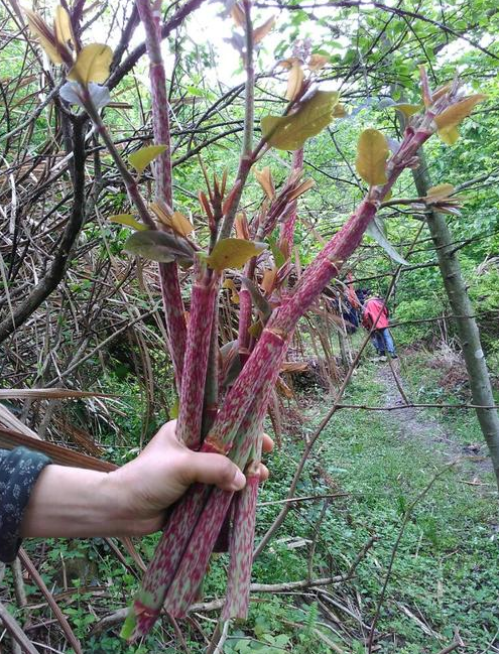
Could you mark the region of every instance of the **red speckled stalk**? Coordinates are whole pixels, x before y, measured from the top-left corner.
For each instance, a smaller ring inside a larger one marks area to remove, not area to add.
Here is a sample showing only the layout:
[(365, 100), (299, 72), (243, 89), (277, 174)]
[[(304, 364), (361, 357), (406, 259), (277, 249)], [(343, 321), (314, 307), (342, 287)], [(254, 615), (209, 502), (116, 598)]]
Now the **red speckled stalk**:
[(256, 349), (249, 358), (234, 384), (227, 394), (213, 427), (205, 441), (206, 445), (217, 451), (229, 452), (233, 444), (234, 439), (253, 401), (268, 379), (274, 379), (274, 362), (280, 359), (280, 353), (287, 348), (286, 338), (275, 330), (265, 328), (257, 347), (258, 351), (255, 356)]
[[(131, 609), (122, 633), (126, 637), (140, 637), (148, 632), (159, 615), (168, 592), (167, 611), (174, 611), (177, 617), (184, 614), (206, 570), (210, 554), (214, 546), (229, 507), (233, 493), (196, 485), (177, 503), (169, 519), (163, 535), (142, 582), (142, 586)], [(233, 446), (230, 457), (243, 469), (254, 444), (250, 439), (238, 440), (234, 443), (228, 436), (225, 443), (212, 435), (223, 411), (220, 412), (214, 427), (200, 449), (205, 452), (222, 451), (227, 452)], [(286, 346), (282, 338), (272, 333), (267, 338), (267, 347), (261, 349), (263, 358), (259, 367), (259, 372), (271, 382), (274, 373), (265, 363), (274, 359), (271, 352), (275, 349), (285, 350)], [(247, 368), (252, 375), (248, 362), (232, 390), (236, 392), (229, 405), (233, 407), (234, 431), (238, 432), (251, 404), (256, 401), (256, 393), (250, 393), (245, 412), (234, 408), (239, 392), (236, 387)], [(259, 385), (257, 376), (252, 386), (256, 389)], [(187, 559), (189, 564), (182, 564)]]
[(251, 325), (252, 309), (252, 302), (249, 290), (243, 286), (239, 292), (239, 317), (238, 342), (239, 350), (247, 350), (249, 345), (250, 336), (248, 330)]
[(191, 311), (188, 330), (180, 402), (180, 411), (177, 429), (177, 435), (180, 441), (192, 449), (198, 449), (202, 441), (201, 426), (202, 428), (204, 399), (214, 313), (217, 300), (218, 284), (215, 276), (206, 274), (194, 284), (191, 297)]
[[(297, 200), (294, 200), (293, 205), (293, 209), (288, 217), (281, 226), (281, 230), (279, 244), (281, 250), (291, 254), (293, 248), (295, 223), (297, 218)], [(302, 170), (303, 166), (304, 150), (301, 148), (295, 151), (293, 159), (293, 172), (297, 170)]]
[(188, 609), (195, 599), (199, 587), (206, 572), (211, 555), (232, 500), (234, 493), (229, 491), (224, 491), (215, 487), (210, 494), (208, 500), (185, 551), (172, 583), (167, 593), (164, 606), (167, 612), (175, 618), (181, 618), (185, 616)]
[(253, 548), (256, 518), (256, 507), (260, 477), (258, 472), (252, 474), (248, 474), (246, 486), (238, 495), (235, 502), (234, 521), (229, 551), (230, 557), (229, 575), (226, 601), (221, 615), (223, 621), (233, 618), (246, 618), (249, 605), (251, 573), (253, 556)]
[[(161, 51), (160, 13), (153, 10), (150, 0), (136, 0), (137, 8), (146, 33), (146, 46), (150, 61), (150, 74), (154, 139), (156, 144), (167, 145), (166, 150), (155, 161), (156, 196), (171, 207), (173, 203), (172, 188), (171, 155), (169, 112), (165, 71)], [(180, 391), (183, 368), (183, 360), (187, 339), (184, 309), (178, 277), (177, 263), (160, 263), (159, 268), (161, 289), (168, 334), (168, 344), (174, 368), (177, 386)]]
[(163, 606), (165, 596), (188, 544), (202, 510), (213, 488), (195, 483), (175, 506), (170, 514), (166, 528), (143, 578), (141, 587), (131, 607), (123, 628), (122, 635), (127, 638), (136, 638), (148, 633), (159, 616)]
[(235, 617), (242, 618), (246, 617), (249, 605), (251, 574), (256, 517), (256, 504), (258, 495), (259, 475), (263, 435), (263, 423), (266, 413), (268, 392), (272, 388), (268, 383), (262, 390), (260, 399), (256, 399), (240, 429), (245, 441), (249, 441), (253, 444), (250, 456), (250, 461), (246, 467), (247, 484), (243, 490), (236, 495), (232, 530), (230, 544), (230, 560), (226, 600), (222, 613), (223, 620)]
[[(227, 515), (234, 494), (215, 489), (207, 501), (178, 569), (165, 601), (165, 608), (173, 616), (179, 618), (185, 617), (187, 611), (195, 599), (198, 588), (207, 570), (209, 559)], [(229, 456), (241, 469), (245, 469), (248, 458), (252, 454), (252, 460), (248, 467), (249, 476), (254, 479), (258, 473), (261, 451), (263, 420), (266, 413), (264, 397), (271, 380), (263, 387), (259, 396), (255, 397), (241, 425)], [(236, 595), (249, 596), (249, 588), (254, 536), (254, 515), (253, 526), (247, 525), (242, 532), (236, 536), (238, 552), (235, 577), (232, 581), (232, 588)], [(249, 508), (245, 497), (244, 501), (245, 511)], [(238, 524), (234, 531), (237, 532), (242, 525)], [(237, 493), (237, 501), (241, 499)]]
[[(248, 330), (251, 325), (252, 311), (252, 301), (250, 291), (242, 284), (239, 293), (239, 314), (238, 337), (238, 343), (240, 352), (243, 351), (246, 357), (250, 340), (250, 335)], [(257, 257), (253, 257), (245, 266), (244, 271), (244, 277), (253, 280)], [(257, 241), (259, 239), (257, 234)], [(246, 358), (243, 363), (245, 363)]]

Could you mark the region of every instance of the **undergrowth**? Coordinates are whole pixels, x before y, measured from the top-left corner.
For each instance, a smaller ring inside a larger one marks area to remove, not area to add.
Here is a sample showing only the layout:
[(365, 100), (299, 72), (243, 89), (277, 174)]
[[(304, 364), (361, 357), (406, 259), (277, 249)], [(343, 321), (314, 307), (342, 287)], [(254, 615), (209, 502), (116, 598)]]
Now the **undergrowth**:
[[(374, 535), (377, 540), (350, 582), (325, 589), (339, 605), (325, 613), (320, 593), (259, 594), (252, 603), (248, 622), (232, 624), (225, 647), (225, 654), (267, 653), (326, 654), (333, 644), (346, 652), (363, 653), (390, 557), (406, 509), (449, 458), (445, 441), (404, 430), (402, 421), (384, 412), (341, 410), (335, 415), (318, 442), (298, 486), (295, 496), (320, 496), (315, 500), (297, 503), (267, 549), (254, 563), (253, 581), (270, 585), (308, 578), (312, 543), (316, 540), (312, 577), (344, 574), (362, 547)], [(499, 573), (497, 554), (498, 524), (492, 474), (481, 464), (464, 460), (446, 473), (415, 508), (403, 536), (377, 627), (379, 651), (388, 654), (433, 654), (452, 641), (457, 630), (471, 653), (486, 648), (499, 629), (497, 606), (497, 580)], [(173, 633), (166, 621), (141, 644), (130, 646), (119, 640), (117, 627), (90, 638), (89, 631), (102, 615), (127, 605), (138, 584), (137, 577), (114, 559), (104, 541), (97, 539), (86, 541), (30, 541), (27, 548), (35, 559), (43, 558), (40, 571), (90, 654), (144, 654), (148, 652), (178, 652)], [(303, 422), (287, 428), (284, 445), (268, 458), (273, 477), (262, 488), (258, 513), (258, 539), (265, 533), (278, 513), (304, 446), (304, 438), (312, 433), (332, 399), (318, 391), (300, 399)], [(458, 401), (440, 384), (441, 370), (429, 366), (429, 354), (412, 354), (402, 367), (405, 381), (414, 401)], [(387, 402), (385, 382), (373, 362), (368, 361), (359, 368), (346, 394), (345, 403), (382, 406)], [(482, 439), (472, 412), (427, 412), (420, 414), (421, 422), (436, 420), (457, 448)], [(214, 561), (201, 599), (208, 601), (223, 594), (227, 559), (223, 554)], [(193, 654), (203, 653), (205, 645), (191, 625), (185, 624), (187, 644)], [(151, 556), (157, 535), (142, 540), (138, 546), (146, 561)], [(214, 613), (197, 619), (208, 636), (214, 628)], [(318, 526), (325, 499), (319, 497), (340, 491), (348, 493), (348, 497), (331, 499)], [(27, 585), (28, 601), (35, 606), (39, 599), (35, 586)], [(131, 411), (123, 426), (138, 431), (138, 424)], [(46, 618), (45, 606), (31, 611), (33, 617)], [(286, 415), (297, 413), (291, 400)], [(480, 486), (468, 483), (478, 475)]]

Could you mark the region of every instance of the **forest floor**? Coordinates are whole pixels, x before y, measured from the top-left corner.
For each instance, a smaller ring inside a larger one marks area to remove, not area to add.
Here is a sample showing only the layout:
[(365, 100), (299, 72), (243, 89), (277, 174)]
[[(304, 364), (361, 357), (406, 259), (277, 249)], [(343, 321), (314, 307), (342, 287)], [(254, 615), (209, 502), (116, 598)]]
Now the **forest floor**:
[(413, 393), (407, 389), (407, 384), (401, 372), (400, 359), (379, 367), (377, 378), (385, 388), (384, 397), (386, 407), (400, 406), (400, 409), (391, 410), (385, 414), (391, 429), (397, 430), (402, 438), (408, 438), (420, 443), (422, 447), (437, 449), (443, 461), (456, 461), (464, 458), (473, 465), (463, 468), (464, 475), (471, 474), (472, 479), (467, 482), (477, 487), (484, 483), (480, 476), (492, 474), (493, 470), (490, 460), (485, 454), (486, 448), (484, 442), (468, 443), (463, 443), (455, 438), (452, 425), (443, 421), (439, 418), (426, 415), (418, 408), (410, 406), (405, 409), (404, 404), (418, 403), (413, 398)]
[[(389, 362), (383, 363), (365, 358), (347, 388), (344, 403), (385, 408), (398, 406), (394, 411), (339, 410), (316, 442), (294, 495), (304, 500), (294, 503), (284, 523), (254, 564), (253, 582), (277, 585), (279, 591), (254, 594), (248, 621), (231, 623), (223, 654), (283, 654), (368, 654), (369, 633), (397, 541), (398, 547), (377, 622), (371, 651), (380, 654), (438, 654), (459, 638), (464, 644), (455, 650), (461, 654), (499, 653), (499, 525), (496, 488), (474, 412), (458, 409), (402, 408), (403, 401)], [(139, 583), (132, 566), (126, 570), (99, 539), (76, 541), (56, 540), (26, 542), (27, 548), (84, 646), (85, 654), (151, 654), (206, 653), (206, 641), (216, 625), (215, 613), (201, 612), (181, 625), (186, 640), (181, 650), (174, 631), (165, 620), (143, 642), (132, 646), (119, 639), (120, 623), (98, 629), (101, 619), (125, 607)], [(257, 517), (257, 541), (266, 533), (281, 509), (306, 442), (333, 403), (334, 392), (309, 384), (293, 398), (285, 400), (283, 444), (267, 459), (272, 478), (261, 489)], [(450, 352), (405, 351), (392, 365), (405, 395), (412, 403), (458, 404), (470, 398), (460, 360)], [(62, 642), (60, 630), (35, 586), (25, 584), (31, 624), (39, 624), (32, 634), (58, 652), (72, 652)], [(228, 559), (223, 555), (214, 559), (201, 599), (206, 602), (224, 595)], [(365, 545), (375, 539), (348, 582), (291, 590), (286, 583), (346, 574)], [(150, 559), (158, 536), (138, 540), (137, 546), (145, 561)], [(89, 571), (71, 574), (70, 563), (84, 562)], [(137, 415), (136, 406), (130, 403), (130, 415)], [(27, 614), (18, 612), (21, 623)]]
[[(389, 411), (341, 410), (335, 415), (319, 440), (296, 495), (317, 495), (344, 490), (350, 497), (333, 501), (322, 513), (323, 501), (295, 507), (270, 548), (254, 565), (258, 582), (306, 578), (310, 567), (324, 576), (326, 570), (340, 573), (372, 535), (378, 539), (357, 570), (355, 579), (325, 595), (312, 592), (292, 604), (303, 616), (294, 618), (294, 624), (308, 625), (309, 649), (295, 648), (299, 652), (331, 652), (309, 627), (315, 623), (344, 653), (365, 654), (371, 625), (393, 551), (410, 504), (431, 485), (412, 510), (399, 545), (377, 626), (372, 652), (407, 654), (436, 654), (457, 639), (464, 643), (457, 651), (472, 654), (499, 651), (499, 617), (498, 606), (499, 576), (497, 495), (491, 466), (472, 410), (405, 408), (393, 372), (410, 403), (454, 404), (469, 400), (460, 362), (447, 352), (428, 353), (410, 352), (391, 364), (368, 360), (362, 363), (347, 389), (344, 403), (388, 408), (400, 405), (400, 409)], [(262, 500), (277, 499), (289, 484), (290, 474), (302, 448), (296, 434), (286, 439), (285, 455), (277, 452), (269, 463), (274, 477), (262, 492)], [(305, 417), (302, 433), (311, 433), (334, 400), (325, 392), (314, 389), (297, 398)], [(280, 599), (272, 598), (272, 618), (262, 604), (255, 608), (260, 630), (276, 634), (286, 624)], [(270, 524), (259, 514), (260, 531)], [(310, 565), (310, 543), (314, 543), (314, 562)], [(448, 470), (433, 484), (433, 478), (448, 466)]]

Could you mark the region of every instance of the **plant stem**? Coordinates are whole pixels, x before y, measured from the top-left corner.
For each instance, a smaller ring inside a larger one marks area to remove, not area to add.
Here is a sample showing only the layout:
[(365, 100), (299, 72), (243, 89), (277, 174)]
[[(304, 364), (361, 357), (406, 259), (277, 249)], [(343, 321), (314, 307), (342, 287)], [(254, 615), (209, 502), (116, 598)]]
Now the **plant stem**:
[(191, 310), (188, 329), (180, 402), (180, 411), (177, 429), (177, 436), (186, 446), (192, 449), (198, 449), (201, 444), (202, 438), (201, 430), (202, 426), (206, 381), (212, 337), (213, 320), (218, 291), (218, 280), (214, 275), (200, 274), (201, 278), (194, 285), (191, 297)]
[[(150, 0), (136, 0), (138, 11), (146, 33), (146, 47), (150, 62), (150, 73), (154, 139), (156, 144), (166, 145), (166, 149), (158, 158), (155, 163), (156, 197), (162, 200), (170, 210), (173, 203), (171, 161), (171, 144), (169, 118), (169, 105), (166, 87), (166, 75), (161, 50), (161, 31), (159, 10), (153, 9)], [(177, 389), (181, 389), (184, 353), (186, 348), (187, 333), (184, 308), (178, 276), (178, 268), (176, 263), (159, 263), (161, 289), (168, 334), (168, 343), (174, 367)]]
[[(251, 0), (243, 0), (243, 4), (245, 16), (245, 67), (246, 73), (245, 96), (245, 112), (242, 154), (236, 179), (240, 183), (231, 207), (224, 219), (219, 238), (224, 239), (230, 236), (245, 185), (252, 166), (256, 158), (256, 151), (252, 152), (254, 124), (254, 98), (255, 86), (253, 29), (251, 17)], [(262, 141), (258, 147), (263, 147)]]

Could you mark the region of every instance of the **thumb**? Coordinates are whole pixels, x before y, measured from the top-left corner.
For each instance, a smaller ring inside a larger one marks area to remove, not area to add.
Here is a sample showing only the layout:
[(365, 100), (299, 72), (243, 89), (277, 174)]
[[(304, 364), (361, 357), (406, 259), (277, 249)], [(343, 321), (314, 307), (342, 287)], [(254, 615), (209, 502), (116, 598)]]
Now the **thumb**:
[(246, 485), (246, 477), (237, 466), (224, 455), (209, 453), (191, 452), (190, 459), (188, 467), (189, 483), (197, 482), (216, 485), (222, 490), (233, 491), (239, 491)]

